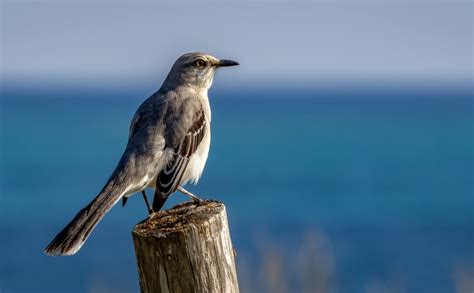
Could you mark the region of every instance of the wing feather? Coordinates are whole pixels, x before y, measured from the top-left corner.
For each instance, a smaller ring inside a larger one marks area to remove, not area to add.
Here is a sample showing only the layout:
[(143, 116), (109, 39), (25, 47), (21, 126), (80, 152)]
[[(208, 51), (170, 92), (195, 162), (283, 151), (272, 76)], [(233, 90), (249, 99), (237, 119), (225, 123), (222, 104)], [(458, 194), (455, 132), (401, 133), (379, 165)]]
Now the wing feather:
[(182, 178), (190, 159), (199, 146), (204, 136), (206, 127), (206, 121), (204, 112), (201, 109), (197, 114), (192, 125), (184, 137), (177, 147), (172, 147), (172, 157), (165, 168), (157, 175), (156, 190), (155, 196), (158, 196), (162, 198), (166, 198), (170, 194), (176, 191), (178, 187), (182, 184)]

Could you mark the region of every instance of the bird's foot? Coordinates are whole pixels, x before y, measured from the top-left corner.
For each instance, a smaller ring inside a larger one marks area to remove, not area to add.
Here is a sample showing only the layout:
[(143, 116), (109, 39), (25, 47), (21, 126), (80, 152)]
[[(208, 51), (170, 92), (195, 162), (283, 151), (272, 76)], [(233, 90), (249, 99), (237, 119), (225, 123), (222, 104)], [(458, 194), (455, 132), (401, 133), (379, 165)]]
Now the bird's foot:
[(195, 203), (199, 205), (200, 204), (204, 202), (204, 200), (202, 199), (190, 192), (181, 187), (178, 187), (178, 191), (182, 193), (192, 199)]

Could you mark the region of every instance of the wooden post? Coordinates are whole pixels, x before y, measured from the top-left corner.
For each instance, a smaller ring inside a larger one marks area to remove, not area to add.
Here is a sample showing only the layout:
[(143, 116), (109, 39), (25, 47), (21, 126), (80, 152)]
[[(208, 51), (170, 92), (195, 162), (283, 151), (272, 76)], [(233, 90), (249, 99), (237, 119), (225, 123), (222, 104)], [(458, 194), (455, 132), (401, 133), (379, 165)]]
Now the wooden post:
[(132, 233), (138, 266), (141, 292), (153, 293), (158, 292), (239, 292), (232, 245), (228, 225), (225, 207), (222, 203), (214, 201), (206, 201), (198, 205), (192, 202), (186, 202), (178, 205), (169, 210), (158, 212), (148, 219), (136, 225)]

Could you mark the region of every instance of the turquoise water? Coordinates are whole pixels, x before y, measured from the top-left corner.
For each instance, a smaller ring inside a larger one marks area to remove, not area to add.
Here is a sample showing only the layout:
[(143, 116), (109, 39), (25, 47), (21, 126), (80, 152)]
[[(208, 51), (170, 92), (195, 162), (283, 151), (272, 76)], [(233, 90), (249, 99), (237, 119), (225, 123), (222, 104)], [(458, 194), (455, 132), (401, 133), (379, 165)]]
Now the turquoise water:
[[(459, 270), (472, 270), (474, 263), (473, 215), (474, 211), (473, 97), (469, 90), (456, 88), (441, 90), (418, 88), (369, 90), (361, 88), (288, 90), (273, 91), (264, 89), (236, 92), (224, 89), (212, 90), (213, 128), (211, 153), (201, 182), (190, 189), (201, 196), (223, 200), (227, 207), (242, 288), (251, 291), (266, 289), (262, 265), (269, 250), (275, 250), (283, 259), (287, 287), (295, 292), (302, 289), (295, 255), (315, 256), (300, 247), (309, 234), (324, 239), (324, 249), (319, 251), (326, 266), (328, 288), (336, 292), (368, 292), (370, 288), (387, 288), (402, 292), (455, 292), (456, 275)], [(0, 235), (0, 292), (64, 292), (105, 291), (120, 292), (139, 291), (130, 232), (134, 225), (146, 216), (146, 209), (140, 197), (130, 198), (126, 208), (115, 207), (99, 225), (81, 251), (75, 257), (53, 258), (43, 255), (42, 250), (60, 228), (99, 191), (120, 157), (127, 139), (129, 123), (134, 111), (150, 92), (130, 89), (115, 92), (100, 90), (39, 90), (31, 88), (5, 88), (2, 97), (2, 149)], [(186, 199), (178, 193), (167, 203), (168, 207)]]

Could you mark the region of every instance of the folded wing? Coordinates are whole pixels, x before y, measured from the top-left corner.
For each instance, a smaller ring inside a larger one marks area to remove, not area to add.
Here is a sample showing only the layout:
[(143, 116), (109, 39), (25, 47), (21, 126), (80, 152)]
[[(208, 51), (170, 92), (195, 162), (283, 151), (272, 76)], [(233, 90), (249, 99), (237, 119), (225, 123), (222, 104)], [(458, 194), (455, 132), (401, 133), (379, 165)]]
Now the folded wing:
[(157, 178), (155, 195), (153, 205), (153, 210), (158, 211), (163, 205), (169, 195), (177, 190), (179, 186), (183, 183), (182, 180), (190, 159), (196, 151), (203, 139), (206, 129), (206, 121), (204, 112), (200, 109), (192, 119), (191, 127), (187, 131), (182, 140), (176, 146), (169, 146), (172, 153), (171, 158), (168, 163), (158, 175)]

